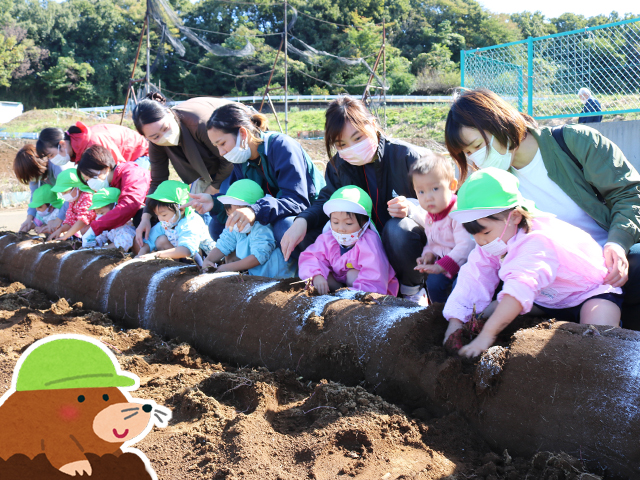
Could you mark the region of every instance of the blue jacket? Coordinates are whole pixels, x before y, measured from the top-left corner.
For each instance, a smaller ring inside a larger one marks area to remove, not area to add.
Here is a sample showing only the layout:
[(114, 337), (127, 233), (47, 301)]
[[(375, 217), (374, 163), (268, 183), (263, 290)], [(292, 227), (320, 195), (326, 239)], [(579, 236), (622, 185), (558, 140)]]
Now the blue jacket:
[[(201, 247), (206, 256), (214, 246), (214, 243), (210, 236), (208, 229), (201, 216), (193, 212), (191, 214), (181, 218), (175, 228), (178, 238), (178, 246), (182, 246), (189, 249), (191, 256), (195, 255)], [(143, 242), (149, 245), (151, 251), (156, 251), (156, 242), (159, 237), (166, 234), (166, 233), (160, 221), (150, 229), (149, 239)]]
[[(597, 99), (593, 98), (589, 98), (585, 103), (583, 107), (582, 113), (601, 112), (601, 104)], [(601, 122), (603, 117), (601, 116), (594, 116), (580, 117), (578, 121), (579, 124), (594, 123)]]
[[(256, 215), (256, 220), (263, 225), (271, 224), (282, 218), (297, 215), (309, 207), (318, 196), (325, 184), (324, 178), (300, 144), (289, 136), (275, 132), (267, 132), (262, 135), (264, 142), (258, 147), (259, 159), (246, 162), (235, 166), (230, 177), (230, 185), (237, 180), (246, 178), (256, 181), (263, 189), (267, 195), (251, 206)], [(226, 214), (223, 207), (214, 195), (214, 208), (212, 213), (217, 215), (221, 223), (226, 223)]]

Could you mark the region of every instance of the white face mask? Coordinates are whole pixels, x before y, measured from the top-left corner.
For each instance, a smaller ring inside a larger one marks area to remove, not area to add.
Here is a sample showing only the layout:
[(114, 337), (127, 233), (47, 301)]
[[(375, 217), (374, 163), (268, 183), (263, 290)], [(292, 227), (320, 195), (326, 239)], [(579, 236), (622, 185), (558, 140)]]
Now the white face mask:
[(110, 187), (109, 186), (108, 177), (103, 180), (97, 177), (88, 179), (87, 184), (92, 190), (96, 192), (104, 188)]
[(238, 132), (236, 143), (236, 146), (231, 150), (222, 156), (231, 163), (237, 164), (241, 164), (247, 162), (251, 156), (251, 150), (248, 145), (247, 141), (242, 139), (242, 136), (240, 132)]
[(506, 221), (506, 224), (499, 238), (497, 238), (485, 245), (481, 246), (482, 251), (486, 254), (492, 256), (498, 256), (500, 257), (506, 254), (508, 250), (508, 246), (502, 239), (509, 225), (509, 223), (513, 210), (509, 215)]
[(252, 229), (252, 225), (250, 224), (245, 225), (245, 226), (241, 232), (238, 228), (238, 224), (236, 222), (233, 227), (232, 232), (235, 232), (245, 234), (249, 234)]
[(472, 154), (467, 156), (467, 159), (473, 162), (478, 168), (482, 169), (490, 167), (495, 167), (505, 171), (509, 169), (513, 156), (513, 152), (509, 151), (510, 144), (507, 142), (507, 151), (503, 155), (493, 148), (494, 136), (492, 136), (490, 143), (491, 149), (487, 156), (487, 144)]
[(58, 144), (58, 154), (52, 158), (51, 157), (50, 162), (57, 166), (62, 166), (66, 164), (70, 161), (70, 157), (68, 154), (64, 155), (64, 156), (60, 154), (60, 147)]
[(96, 220), (99, 219), (105, 215), (103, 214), (97, 214), (96, 216)]
[(160, 221), (161, 224), (164, 229), (167, 230), (173, 229), (179, 222), (181, 218), (181, 214), (174, 214), (174, 215), (170, 221)]
[(369, 226), (371, 221), (367, 221), (363, 227), (358, 231), (353, 233), (343, 234), (336, 232), (332, 229), (331, 230), (332, 234), (334, 238), (341, 246), (346, 247), (350, 247), (354, 245), (364, 233)]
[(79, 192), (77, 192), (75, 196), (70, 192), (71, 193), (65, 193), (61, 194), (61, 196), (66, 202), (70, 203), (74, 201), (78, 198), (79, 194)]
[(173, 114), (171, 112), (168, 116), (169, 129), (167, 131), (164, 136), (158, 139), (154, 143), (160, 146), (176, 146), (179, 144), (180, 136), (180, 128)]

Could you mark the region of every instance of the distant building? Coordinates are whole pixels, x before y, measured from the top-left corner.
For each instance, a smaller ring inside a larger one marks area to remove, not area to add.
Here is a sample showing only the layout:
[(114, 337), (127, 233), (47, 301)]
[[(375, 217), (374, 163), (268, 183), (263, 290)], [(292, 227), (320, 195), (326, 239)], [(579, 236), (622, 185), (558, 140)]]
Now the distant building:
[(23, 104), (19, 102), (0, 101), (0, 124), (6, 123), (19, 116), (23, 113)]

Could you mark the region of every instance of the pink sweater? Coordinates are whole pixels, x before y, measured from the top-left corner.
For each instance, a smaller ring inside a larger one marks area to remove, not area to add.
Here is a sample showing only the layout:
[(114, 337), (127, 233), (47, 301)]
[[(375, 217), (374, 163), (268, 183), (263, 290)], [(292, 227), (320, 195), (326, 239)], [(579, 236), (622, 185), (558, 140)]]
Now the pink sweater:
[(456, 197), (454, 196), (451, 203), (446, 210), (438, 214), (434, 215), (427, 213), (425, 220), (425, 231), (427, 238), (427, 243), (423, 250), (422, 255), (429, 252), (433, 253), (438, 259), (436, 263), (445, 269), (447, 277), (451, 278), (457, 274), (461, 266), (466, 263), (469, 255), (476, 245), (472, 237), (464, 228), (461, 224), (454, 220), (448, 215), (450, 211), (456, 208)]
[(340, 246), (333, 236), (330, 230), (320, 235), (315, 242), (299, 255), (299, 277), (303, 279), (321, 275), (326, 279), (331, 272), (338, 282), (346, 283), (346, 274), (349, 269), (360, 270), (352, 288), (363, 291), (397, 296), (399, 284), (394, 271), (389, 263), (380, 238), (377, 233), (369, 228), (353, 247), (342, 256), (340, 252)]
[(475, 304), (477, 312), (482, 312), (490, 303), (500, 280), (504, 282), (502, 290), (497, 296), (499, 302), (506, 293), (518, 300), (522, 306), (521, 314), (529, 313), (534, 303), (547, 308), (560, 309), (574, 307), (594, 296), (605, 293), (621, 293), (621, 289), (602, 284), (607, 273), (602, 248), (589, 234), (563, 221), (548, 217), (540, 217), (533, 220), (531, 230), (528, 234), (521, 230), (507, 242), (508, 251), (501, 261), (497, 256), (486, 255), (479, 246), (472, 251), (466, 264), (461, 268), (455, 288), (446, 303), (443, 313), (447, 320), (454, 318), (467, 322), (470, 318)]

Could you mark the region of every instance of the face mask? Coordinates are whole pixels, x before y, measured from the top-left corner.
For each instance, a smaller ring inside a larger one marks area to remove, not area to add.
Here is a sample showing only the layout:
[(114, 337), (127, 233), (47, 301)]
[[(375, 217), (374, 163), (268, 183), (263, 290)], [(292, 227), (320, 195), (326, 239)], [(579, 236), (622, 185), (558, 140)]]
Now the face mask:
[(509, 225), (509, 223), (513, 210), (509, 215), (507, 219), (506, 224), (499, 238), (497, 238), (485, 245), (481, 246), (482, 251), (486, 254), (492, 256), (498, 256), (500, 257), (506, 254), (508, 250), (508, 246), (506, 244), (502, 239)]
[(344, 234), (338, 233), (331, 229), (332, 234), (334, 238), (341, 246), (345, 247), (349, 247), (353, 246), (364, 233), (369, 226), (371, 221), (367, 221), (365, 225), (358, 231), (354, 233)]
[(176, 146), (179, 144), (180, 134), (180, 128), (173, 114), (169, 114), (169, 128), (164, 136), (154, 142), (156, 145), (163, 146)]
[(103, 180), (97, 177), (88, 179), (87, 184), (92, 190), (96, 192), (104, 188), (110, 187), (109, 186), (108, 177)]
[(493, 148), (493, 143), (496, 138), (492, 136), (490, 143), (491, 149), (488, 155), (486, 153), (487, 149), (486, 145), (481, 148), (472, 154), (467, 156), (468, 160), (472, 161), (478, 168), (482, 169), (490, 167), (495, 167), (506, 171), (510, 167), (513, 155), (513, 152), (508, 151), (511, 144), (507, 143), (507, 150), (505, 154), (501, 154)]
[(338, 151), (340, 157), (350, 164), (356, 166), (361, 166), (371, 162), (377, 149), (377, 142), (372, 138), (368, 137), (360, 142), (350, 147)]
[(238, 133), (236, 142), (236, 146), (230, 151), (223, 155), (224, 158), (231, 163), (237, 164), (241, 164), (247, 162), (251, 155), (251, 151), (247, 144), (246, 139), (244, 142), (239, 131)]
[[(172, 221), (160, 221), (160, 222), (162, 226), (165, 230), (170, 230), (174, 228), (179, 222), (182, 216), (178, 214), (174, 214), (174, 215), (171, 220)], [(177, 215), (177, 220), (176, 218)]]
[(62, 166), (66, 164), (70, 161), (70, 157), (67, 153), (64, 157), (60, 153), (60, 147), (58, 144), (58, 154), (52, 158), (51, 157), (50, 162), (57, 166)]
[(252, 225), (250, 224), (245, 225), (245, 226), (241, 232), (238, 228), (238, 224), (236, 222), (233, 227), (232, 232), (242, 233), (243, 234), (247, 234), (251, 231), (252, 227)]
[(97, 220), (104, 216), (104, 214), (97, 214), (96, 216), (96, 220)]
[(72, 193), (67, 193), (65, 194), (61, 194), (61, 196), (66, 202), (70, 203), (74, 201), (78, 198), (79, 194), (80, 193), (76, 193), (75, 197)]

